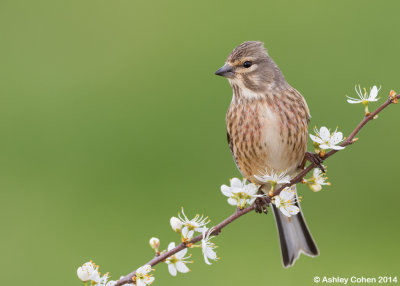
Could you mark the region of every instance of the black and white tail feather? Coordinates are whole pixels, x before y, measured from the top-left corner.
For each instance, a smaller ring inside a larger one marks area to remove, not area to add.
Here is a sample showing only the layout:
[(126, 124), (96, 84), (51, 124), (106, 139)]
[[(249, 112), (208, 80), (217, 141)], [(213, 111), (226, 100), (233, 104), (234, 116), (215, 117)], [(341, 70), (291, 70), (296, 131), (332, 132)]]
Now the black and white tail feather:
[(313, 257), (318, 256), (319, 252), (316, 244), (308, 228), (300, 207), (297, 196), (297, 191), (296, 194), (296, 206), (300, 209), (299, 213), (290, 217), (285, 216), (274, 204), (272, 207), (278, 231), (281, 249), (283, 264), (285, 268), (292, 266), (301, 253)]

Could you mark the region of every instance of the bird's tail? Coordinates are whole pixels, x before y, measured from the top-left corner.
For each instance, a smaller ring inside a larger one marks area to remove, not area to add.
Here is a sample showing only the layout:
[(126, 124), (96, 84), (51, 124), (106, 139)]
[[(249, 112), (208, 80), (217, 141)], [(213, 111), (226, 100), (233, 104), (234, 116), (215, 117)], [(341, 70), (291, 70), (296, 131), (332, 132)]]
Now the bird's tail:
[(317, 247), (308, 228), (300, 208), (300, 205), (297, 201), (296, 205), (300, 210), (299, 214), (289, 217), (285, 216), (282, 212), (273, 205), (272, 206), (275, 219), (279, 235), (282, 256), (283, 264), (285, 268), (292, 266), (299, 256), (301, 252), (311, 257), (317, 256), (319, 252)]

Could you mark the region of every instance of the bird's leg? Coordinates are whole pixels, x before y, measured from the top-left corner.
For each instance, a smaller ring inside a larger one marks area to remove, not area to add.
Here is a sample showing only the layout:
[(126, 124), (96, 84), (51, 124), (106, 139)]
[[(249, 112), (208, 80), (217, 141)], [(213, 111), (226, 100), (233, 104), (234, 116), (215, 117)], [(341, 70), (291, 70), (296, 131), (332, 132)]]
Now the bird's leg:
[(261, 198), (257, 198), (254, 203), (254, 208), (256, 213), (262, 213), (263, 209), (262, 211), (262, 200), (259, 199)]
[[(254, 201), (255, 211), (258, 213), (263, 213), (267, 214), (268, 213), (268, 209), (269, 203), (265, 197), (259, 197)], [(258, 194), (263, 194), (265, 193), (261, 190), (262, 186), (260, 186), (258, 192)]]
[(259, 198), (263, 201), (263, 213), (268, 214), (268, 211), (269, 203), (265, 197), (264, 197)]
[(325, 172), (325, 170), (323, 166), (322, 165), (323, 159), (318, 155), (320, 154), (310, 153), (312, 152), (307, 152), (306, 151), (305, 156), (303, 160), (303, 164), (302, 162), (301, 167), (303, 169), (307, 160), (308, 161), (315, 167), (318, 167), (324, 174)]

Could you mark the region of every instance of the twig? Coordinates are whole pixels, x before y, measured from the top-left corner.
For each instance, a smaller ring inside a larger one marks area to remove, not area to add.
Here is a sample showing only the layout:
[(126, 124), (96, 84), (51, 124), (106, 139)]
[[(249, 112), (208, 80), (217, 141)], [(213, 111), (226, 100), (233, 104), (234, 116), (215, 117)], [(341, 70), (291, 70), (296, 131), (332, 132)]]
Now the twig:
[[(363, 119), (347, 138), (339, 145), (343, 147), (353, 144), (355, 142), (354, 138), (363, 127), (379, 113), (388, 106), (400, 99), (400, 94), (394, 95), (396, 96), (389, 97), (389, 99), (373, 112), (365, 116)], [(152, 266), (164, 261), (169, 257), (182, 250), (188, 247), (188, 245), (194, 244), (202, 240), (202, 235), (198, 235), (192, 239), (189, 243), (181, 243), (174, 248), (160, 255), (155, 257), (145, 264)], [(240, 217), (255, 209), (254, 204), (244, 209), (239, 209), (233, 214), (217, 225), (214, 228), (210, 235), (218, 235), (222, 229)], [(274, 191), (273, 196), (268, 197), (268, 202), (274, 196), (278, 195), (285, 188), (301, 182), (306, 175), (316, 166), (311, 164), (288, 183), (281, 186)], [(128, 283), (132, 283), (132, 278), (135, 276), (136, 270), (121, 278), (116, 284), (116, 286), (120, 286)], [(337, 150), (331, 150), (321, 158), (323, 161), (339, 151)]]
[[(356, 140), (354, 138), (364, 126), (386, 107), (400, 99), (400, 94), (388, 98), (388, 100), (379, 107), (373, 112), (365, 116), (363, 119), (351, 133), (351, 134), (339, 145), (343, 147), (353, 144)], [(304, 177), (315, 167), (311, 164), (301, 172), (294, 178), (288, 183), (281, 186), (275, 190), (272, 197), (278, 195), (285, 188), (297, 183), (301, 182)], [(340, 150), (332, 150), (327, 153), (321, 158), (324, 161), (331, 156)]]
[[(153, 266), (163, 261), (167, 258), (184, 249), (188, 247), (188, 244), (193, 244), (198, 242), (202, 240), (202, 235), (198, 235), (192, 239), (189, 243), (185, 244), (186, 243), (181, 243), (174, 248), (160, 255), (155, 257), (146, 264)], [(211, 234), (215, 235), (220, 233), (223, 228), (228, 225), (235, 220), (254, 209), (254, 205), (243, 209), (239, 209), (233, 214), (220, 223), (216, 226), (214, 228)], [(117, 282), (116, 286), (119, 286), (127, 283), (131, 283), (133, 278), (136, 272), (134, 271), (124, 277)]]

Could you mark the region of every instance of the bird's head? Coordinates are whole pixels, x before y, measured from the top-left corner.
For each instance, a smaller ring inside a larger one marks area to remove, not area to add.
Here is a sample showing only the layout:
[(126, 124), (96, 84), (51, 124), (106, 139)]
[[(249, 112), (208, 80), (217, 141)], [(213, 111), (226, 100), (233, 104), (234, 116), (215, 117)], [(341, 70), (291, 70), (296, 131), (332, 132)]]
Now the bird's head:
[(285, 81), (281, 72), (275, 62), (270, 58), (264, 45), (262, 42), (254, 41), (248, 41), (241, 44), (233, 50), (226, 60), (225, 65), (216, 71), (215, 74), (221, 76), (226, 77), (232, 85), (236, 85), (241, 88), (250, 90), (254, 92), (259, 92), (263, 91), (272, 83), (276, 84), (278, 82)]

